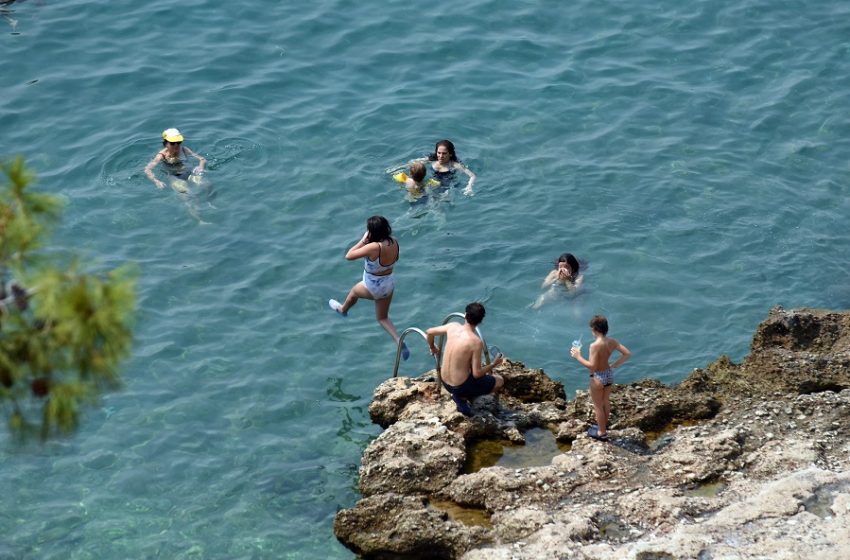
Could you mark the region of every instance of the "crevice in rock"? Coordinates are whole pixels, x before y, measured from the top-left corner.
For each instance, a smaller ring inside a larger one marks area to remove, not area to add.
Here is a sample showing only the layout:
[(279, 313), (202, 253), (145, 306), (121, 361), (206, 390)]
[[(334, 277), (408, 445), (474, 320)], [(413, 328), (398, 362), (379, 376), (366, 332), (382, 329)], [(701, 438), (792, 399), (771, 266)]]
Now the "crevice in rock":
[(636, 560), (676, 560), (676, 557), (671, 554), (666, 552), (654, 551), (645, 551), (637, 554)]
[(835, 393), (839, 393), (848, 387), (834, 383), (820, 383), (816, 380), (808, 380), (798, 385), (798, 394), (808, 394), (819, 393), (829, 391)]
[[(665, 433), (671, 431), (680, 426), (696, 425), (704, 421), (715, 417), (721, 408), (721, 403), (715, 399), (707, 399), (701, 405), (699, 409), (684, 409), (680, 406), (676, 406), (672, 403), (666, 403), (659, 405), (650, 412), (637, 419), (634, 425), (646, 433), (650, 442)], [(615, 429), (619, 427), (615, 425), (611, 427)]]

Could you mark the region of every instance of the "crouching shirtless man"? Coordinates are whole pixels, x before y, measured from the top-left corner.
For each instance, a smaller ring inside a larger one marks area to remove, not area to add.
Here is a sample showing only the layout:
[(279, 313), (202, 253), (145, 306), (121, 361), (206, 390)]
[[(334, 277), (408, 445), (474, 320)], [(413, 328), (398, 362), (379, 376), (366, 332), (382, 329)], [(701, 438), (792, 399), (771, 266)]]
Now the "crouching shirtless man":
[(468, 401), (480, 396), (497, 392), (504, 386), (503, 377), (491, 373), (494, 368), (503, 362), (503, 357), (499, 354), (491, 364), (482, 367), (481, 362), (483, 343), (476, 333), (476, 327), (484, 320), (485, 310), (482, 304), (474, 302), (466, 306), (464, 324), (452, 323), (427, 329), (427, 340), (432, 354), (437, 355), (439, 351), (434, 342), (436, 336), (445, 336), (446, 340), (441, 369), (441, 375), (444, 386), (452, 396), (459, 412), (467, 416), (472, 416), (472, 411)]

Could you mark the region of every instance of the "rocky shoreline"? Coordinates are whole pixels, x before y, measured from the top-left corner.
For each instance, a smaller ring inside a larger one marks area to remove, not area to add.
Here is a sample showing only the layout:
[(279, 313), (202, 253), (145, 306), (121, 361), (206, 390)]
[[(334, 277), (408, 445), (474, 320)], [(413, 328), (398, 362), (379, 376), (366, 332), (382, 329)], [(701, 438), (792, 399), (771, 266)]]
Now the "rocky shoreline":
[[(444, 391), (437, 395), (433, 371), (418, 378), (390, 378), (376, 389), (369, 415), (386, 430), (369, 445), (362, 458), (359, 485), (363, 498), (352, 508), (339, 511), (335, 521), (336, 538), (364, 558), (538, 559), (543, 558), (613, 559), (844, 558), (850, 550), (850, 314), (811, 309), (785, 310), (777, 306), (755, 332), (750, 354), (738, 365), (724, 356), (672, 388), (651, 380), (616, 386), (612, 394), (611, 443), (598, 442), (584, 435), (593, 415), (587, 394), (578, 390), (575, 401), (567, 401), (562, 385), (519, 362), (509, 361), (495, 370), (505, 377), (505, 391), (499, 398), (483, 397), (474, 402), (475, 417), (462, 417)], [(569, 450), (556, 454), (546, 466), (518, 468), (488, 467), (465, 474), (464, 467), (472, 443), (488, 439), (523, 443), (525, 431), (545, 427)]]

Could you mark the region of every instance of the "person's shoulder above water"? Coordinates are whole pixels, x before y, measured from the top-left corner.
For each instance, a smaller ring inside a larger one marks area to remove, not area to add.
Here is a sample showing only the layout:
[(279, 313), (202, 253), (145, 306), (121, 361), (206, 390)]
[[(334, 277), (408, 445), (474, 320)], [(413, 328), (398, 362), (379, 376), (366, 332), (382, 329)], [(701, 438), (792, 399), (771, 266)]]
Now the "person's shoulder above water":
[(454, 145), (449, 139), (444, 139), (437, 142), (435, 146), (435, 151), (427, 157), (431, 163), (435, 176), (445, 185), (454, 179), (454, 171), (460, 171), (468, 176), (467, 184), (463, 191), (465, 195), (470, 196), (474, 195), (473, 186), (476, 180), (476, 175), (458, 159)]
[(580, 282), (582, 276), (580, 272), (581, 266), (577, 258), (571, 253), (564, 253), (559, 256), (555, 262), (555, 269), (549, 272), (543, 282), (543, 287), (559, 282), (565, 285), (571, 284), (574, 285)]
[(403, 184), (410, 195), (417, 196), (423, 194), (427, 185), (424, 180), (427, 173), (425, 165), (421, 162), (413, 162), (409, 168), (409, 175), (402, 172), (394, 176), (395, 180)]
[[(170, 166), (182, 166), (184, 155), (192, 157), (198, 161), (198, 165), (192, 170), (192, 174), (196, 175), (200, 175), (204, 173), (206, 164), (206, 159), (193, 151), (183, 144), (185, 138), (177, 128), (168, 128), (161, 133), (163, 147), (145, 167), (144, 171), (147, 177), (160, 189), (164, 189), (166, 185), (154, 175), (154, 170), (161, 161)], [(182, 170), (176, 174), (182, 174)]]

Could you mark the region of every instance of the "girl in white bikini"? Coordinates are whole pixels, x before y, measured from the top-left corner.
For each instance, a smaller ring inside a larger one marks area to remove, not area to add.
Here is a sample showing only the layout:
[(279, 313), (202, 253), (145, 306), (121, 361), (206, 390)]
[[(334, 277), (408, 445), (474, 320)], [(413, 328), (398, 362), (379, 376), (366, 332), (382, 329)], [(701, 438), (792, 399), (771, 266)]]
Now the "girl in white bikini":
[[(375, 300), (376, 319), (379, 323), (396, 342), (400, 339), (394, 325), (388, 316), (394, 290), (393, 268), (399, 257), (399, 244), (391, 235), (392, 231), (389, 222), (382, 216), (371, 216), (367, 222), (367, 230), (359, 241), (348, 250), (346, 260), (364, 259), (363, 279), (352, 287), (343, 303), (331, 298), (328, 303), (331, 308), (342, 316), (347, 316), (347, 312), (361, 298)], [(405, 344), (402, 349), (402, 356), (406, 361), (409, 356), (409, 351)]]

